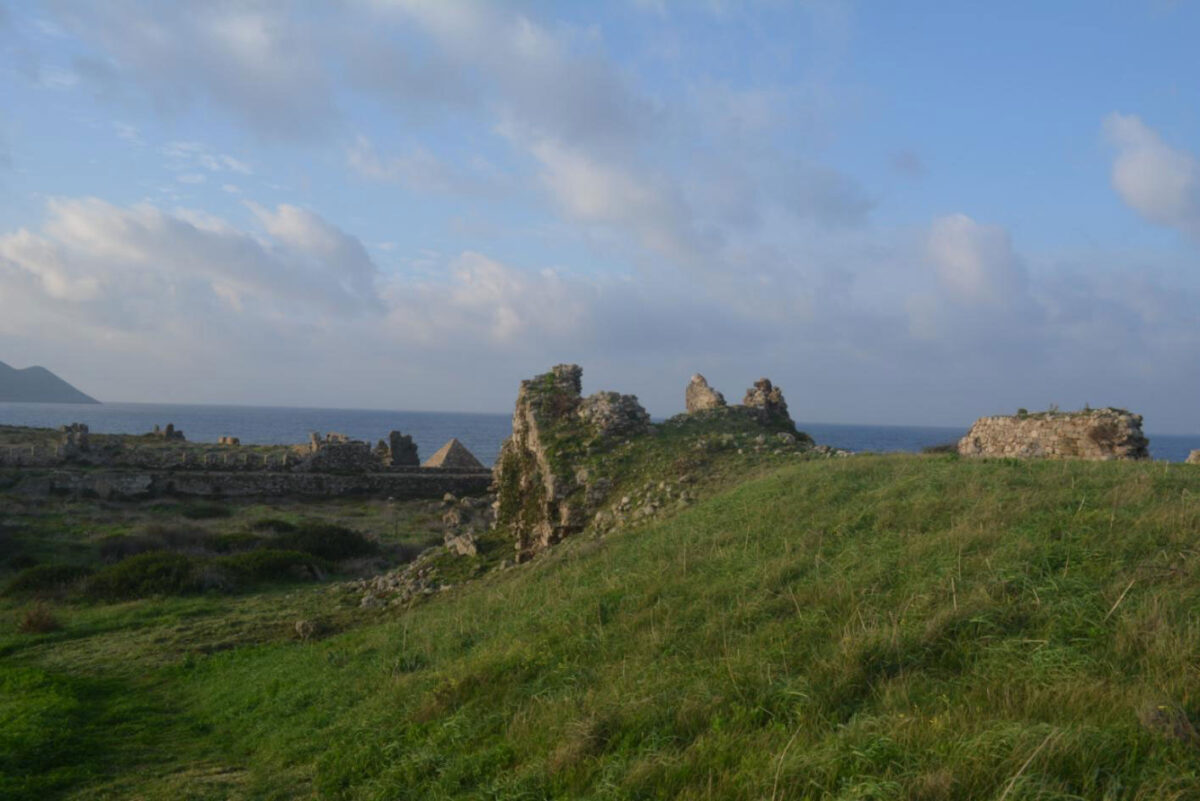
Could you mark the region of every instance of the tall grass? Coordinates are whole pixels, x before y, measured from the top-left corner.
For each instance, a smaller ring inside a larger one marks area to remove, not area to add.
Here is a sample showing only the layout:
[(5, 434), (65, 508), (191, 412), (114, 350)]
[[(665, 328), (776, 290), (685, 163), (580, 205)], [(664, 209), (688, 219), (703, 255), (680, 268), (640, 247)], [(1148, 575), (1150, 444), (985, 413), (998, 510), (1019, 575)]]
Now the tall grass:
[[(1200, 713), (1200, 574), (1200, 470), (1180, 465), (986, 462), (924, 457), (860, 457), (798, 464), (745, 484), (660, 523), (594, 540), (579, 538), (524, 566), (490, 575), (407, 612), (391, 611), (343, 634), (312, 642), (279, 640), (222, 651), (156, 669), (144, 692), (163, 699), (191, 725), (154, 755), (158, 767), (139, 779), (124, 767), (104, 780), (142, 797), (171, 797), (199, 759), (232, 777), (193, 797), (741, 799), (1179, 799), (1200, 797), (1200, 749), (1194, 736)], [(97, 638), (89, 658), (103, 660), (103, 639)]]

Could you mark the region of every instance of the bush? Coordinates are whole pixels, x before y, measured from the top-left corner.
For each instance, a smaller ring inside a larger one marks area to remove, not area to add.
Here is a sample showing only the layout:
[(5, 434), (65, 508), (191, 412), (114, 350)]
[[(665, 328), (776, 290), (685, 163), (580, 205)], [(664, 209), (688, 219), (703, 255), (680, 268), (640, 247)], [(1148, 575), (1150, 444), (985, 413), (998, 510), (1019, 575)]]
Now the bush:
[(226, 518), (232, 516), (232, 510), (223, 505), (211, 503), (190, 503), (180, 507), (179, 514), (185, 518), (192, 520), (197, 520)]
[(195, 562), (186, 555), (162, 551), (154, 551), (130, 557), (116, 564), (104, 568), (93, 575), (87, 583), (87, 593), (93, 597), (112, 600), (120, 600), (140, 598), (156, 595), (168, 595), (183, 594), (201, 589)]
[(294, 531), (285, 533), (275, 538), (273, 545), (279, 549), (301, 551), (333, 562), (356, 557), (371, 555), (378, 551), (378, 544), (360, 532), (333, 524), (323, 523), (306, 523)]
[(263, 549), (220, 558), (215, 563), (241, 580), (280, 580), (321, 578), (329, 567), (328, 563), (309, 554), (293, 550)]
[(261, 518), (250, 524), (250, 530), (257, 532), (289, 533), (296, 530), (297, 526), (293, 523), (289, 521), (277, 518)]
[(927, 455), (940, 454), (958, 454), (957, 443), (952, 442), (923, 447), (920, 452)]
[(39, 634), (48, 633), (60, 629), (61, 625), (51, 609), (44, 604), (38, 603), (24, 611), (17, 625), (18, 630), (23, 633)]
[(98, 549), (101, 560), (108, 563), (118, 562), (138, 554), (164, 549), (160, 543), (149, 536), (140, 535), (110, 534), (103, 537), (99, 540)]
[(90, 568), (73, 565), (52, 564), (31, 567), (24, 570), (12, 579), (4, 590), (4, 594), (10, 596), (46, 595), (63, 593), (73, 588), (93, 572)]
[(247, 532), (230, 532), (212, 536), (208, 539), (207, 544), (210, 550), (219, 553), (236, 553), (251, 550), (261, 546), (266, 541), (261, 537)]
[(210, 550), (213, 536), (203, 529), (192, 527), (151, 524), (135, 535), (113, 534), (103, 537), (99, 542), (99, 555), (104, 562), (118, 562), (132, 556), (152, 551), (169, 550)]

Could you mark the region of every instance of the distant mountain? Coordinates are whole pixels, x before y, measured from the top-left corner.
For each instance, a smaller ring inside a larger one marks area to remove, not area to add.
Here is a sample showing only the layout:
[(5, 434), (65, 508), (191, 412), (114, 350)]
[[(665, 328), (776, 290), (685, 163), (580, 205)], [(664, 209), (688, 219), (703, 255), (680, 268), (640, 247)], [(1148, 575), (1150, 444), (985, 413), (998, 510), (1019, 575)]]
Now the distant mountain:
[(0, 402), (66, 403), (87, 404), (96, 404), (100, 402), (78, 390), (48, 370), (39, 365), (17, 370), (0, 361)]

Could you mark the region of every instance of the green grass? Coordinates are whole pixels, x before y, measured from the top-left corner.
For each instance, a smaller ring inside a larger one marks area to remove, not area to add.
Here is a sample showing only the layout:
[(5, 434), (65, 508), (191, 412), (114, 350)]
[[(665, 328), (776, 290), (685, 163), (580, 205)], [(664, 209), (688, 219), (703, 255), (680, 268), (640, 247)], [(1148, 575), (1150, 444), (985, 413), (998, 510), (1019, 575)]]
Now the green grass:
[[(1192, 736), (1200, 714), (1200, 468), (1161, 464), (986, 461), (894, 456), (802, 462), (768, 471), (668, 518), (599, 539), (578, 536), (525, 566), (491, 573), (407, 611), (359, 610), (353, 597), (324, 586), (291, 586), (249, 596), (172, 598), (99, 606), (63, 604), (55, 608), (64, 628), (42, 635), (0, 633), (0, 770), (0, 796), (16, 798), (482, 798), (1183, 799), (1200, 797), (1200, 747)], [(326, 635), (302, 642), (289, 629), (296, 618), (323, 619)]]

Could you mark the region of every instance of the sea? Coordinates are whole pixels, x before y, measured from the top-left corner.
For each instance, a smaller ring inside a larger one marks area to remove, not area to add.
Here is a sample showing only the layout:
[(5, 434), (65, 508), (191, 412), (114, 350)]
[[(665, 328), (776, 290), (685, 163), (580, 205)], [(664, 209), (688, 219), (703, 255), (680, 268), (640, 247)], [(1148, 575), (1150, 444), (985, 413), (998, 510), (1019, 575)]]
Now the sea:
[[(455, 436), (484, 464), (494, 464), (502, 442), (511, 432), (511, 414), (497, 414), (244, 406), (108, 403), (99, 405), (0, 403), (0, 424), (56, 428), (72, 422), (86, 423), (92, 432), (138, 434), (172, 422), (192, 442), (216, 442), (220, 436), (237, 436), (244, 444), (296, 444), (307, 442), (310, 432), (336, 432), (372, 442), (385, 438), (391, 429), (412, 435), (423, 460)], [(965, 434), (966, 427), (930, 427), (834, 424), (797, 421), (797, 427), (811, 435), (818, 443), (860, 452), (919, 452), (922, 448), (955, 442)], [(1149, 434), (1151, 456), (1157, 460), (1184, 461), (1191, 449), (1200, 449), (1200, 435)]]

